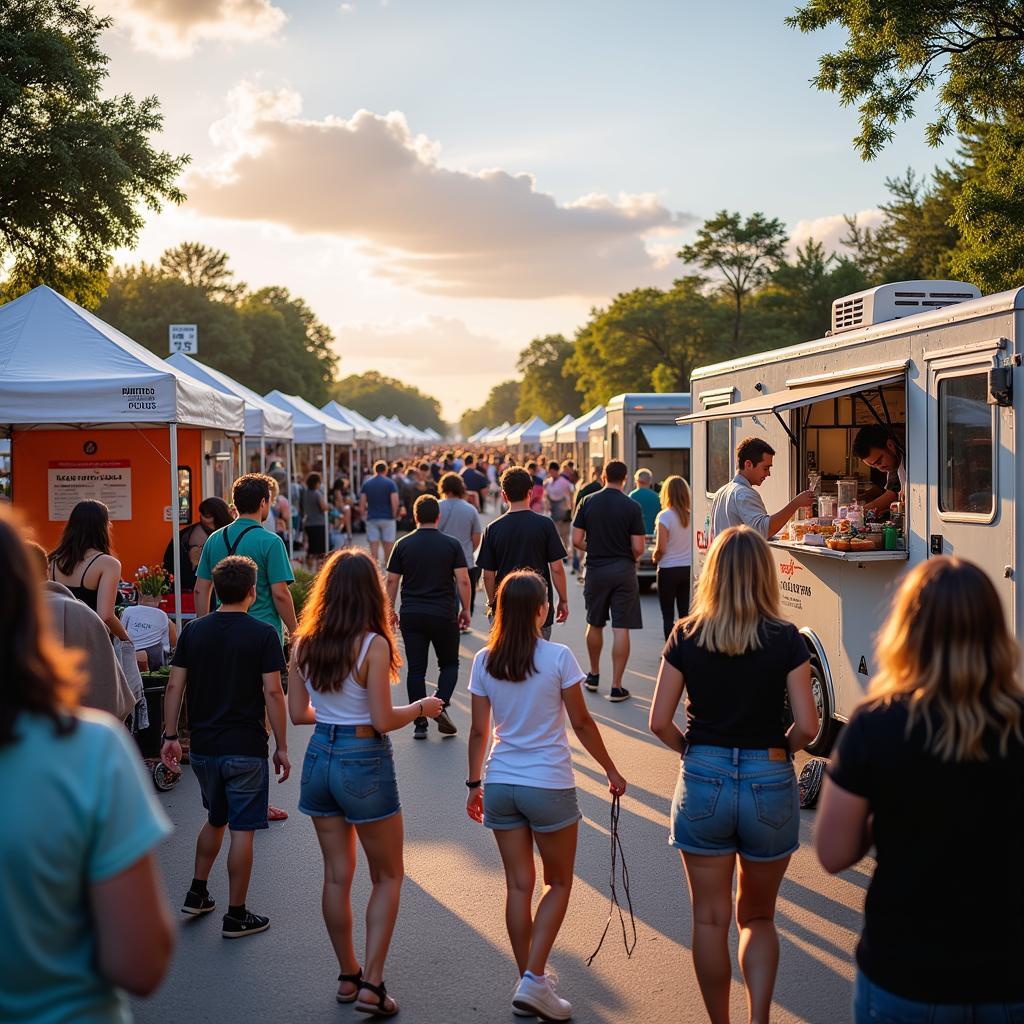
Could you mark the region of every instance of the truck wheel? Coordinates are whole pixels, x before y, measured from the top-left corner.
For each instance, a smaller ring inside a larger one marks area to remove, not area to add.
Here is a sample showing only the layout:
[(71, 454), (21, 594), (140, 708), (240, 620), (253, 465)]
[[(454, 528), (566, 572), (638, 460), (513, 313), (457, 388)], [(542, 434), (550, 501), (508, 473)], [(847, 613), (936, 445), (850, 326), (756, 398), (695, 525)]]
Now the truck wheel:
[(838, 735), (840, 724), (834, 717), (824, 672), (818, 659), (812, 655), (810, 664), (812, 692), (819, 720), (819, 729), (817, 735), (805, 748), (808, 753), (820, 757), (827, 757)]

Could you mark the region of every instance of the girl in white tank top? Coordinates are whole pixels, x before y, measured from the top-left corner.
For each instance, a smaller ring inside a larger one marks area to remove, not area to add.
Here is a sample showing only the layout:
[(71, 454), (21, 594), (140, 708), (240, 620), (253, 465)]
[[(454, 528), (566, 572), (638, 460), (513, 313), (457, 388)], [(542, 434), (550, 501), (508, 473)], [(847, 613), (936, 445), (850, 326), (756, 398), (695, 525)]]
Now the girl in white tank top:
[(315, 712), (317, 724), (342, 725), (372, 724), (367, 688), (358, 682), (357, 677), (361, 670), (371, 643), (378, 634), (368, 631), (364, 637), (354, 666), (339, 690), (318, 691), (312, 686), (309, 678), (304, 676), (304, 684)]

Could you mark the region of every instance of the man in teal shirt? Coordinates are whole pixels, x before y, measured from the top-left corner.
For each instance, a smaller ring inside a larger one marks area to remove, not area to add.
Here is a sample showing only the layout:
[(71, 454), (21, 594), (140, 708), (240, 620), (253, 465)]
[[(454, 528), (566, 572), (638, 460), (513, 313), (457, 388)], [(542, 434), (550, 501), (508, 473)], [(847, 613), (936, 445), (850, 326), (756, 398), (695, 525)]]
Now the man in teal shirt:
[(289, 585), (294, 579), (286, 548), (279, 536), (264, 529), (262, 525), (269, 515), (271, 492), (270, 477), (252, 472), (235, 480), (232, 491), (232, 501), (238, 513), (237, 519), (209, 536), (204, 545), (196, 575), (195, 604), (197, 616), (209, 613), (212, 588), (212, 572), (215, 565), (229, 555), (246, 556), (257, 564), (256, 599), (247, 613), (274, 627), (283, 641), (282, 624), (292, 633), (296, 628), (296, 616)]
[(634, 475), (635, 489), (629, 493), (628, 497), (635, 501), (641, 506), (646, 534), (650, 535), (655, 533), (656, 519), (661, 507), (659, 495), (653, 488), (653, 477), (650, 471), (646, 469), (638, 469)]

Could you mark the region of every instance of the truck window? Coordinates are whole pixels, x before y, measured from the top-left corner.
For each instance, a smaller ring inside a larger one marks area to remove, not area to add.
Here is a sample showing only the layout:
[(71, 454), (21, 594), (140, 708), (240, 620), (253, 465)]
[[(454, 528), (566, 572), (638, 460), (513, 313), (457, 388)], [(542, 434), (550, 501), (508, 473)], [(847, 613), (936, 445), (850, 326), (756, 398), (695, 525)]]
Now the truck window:
[(987, 402), (987, 376), (983, 372), (945, 378), (938, 383), (939, 431), (939, 509), (944, 512), (985, 515), (994, 512), (994, 421), (992, 409)]
[(731, 469), (732, 455), (730, 448), (730, 423), (727, 419), (709, 420), (706, 424), (706, 490), (708, 495), (712, 495), (732, 479)]

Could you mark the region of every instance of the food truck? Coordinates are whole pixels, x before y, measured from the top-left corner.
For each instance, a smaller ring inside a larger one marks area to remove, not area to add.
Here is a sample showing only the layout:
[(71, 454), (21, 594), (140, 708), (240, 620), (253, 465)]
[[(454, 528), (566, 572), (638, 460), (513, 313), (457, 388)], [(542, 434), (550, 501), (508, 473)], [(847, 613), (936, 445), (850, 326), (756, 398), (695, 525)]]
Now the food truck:
[[(792, 523), (771, 542), (784, 614), (800, 629), (811, 655), (812, 682), (821, 725), (809, 751), (826, 755), (875, 671), (873, 645), (894, 588), (908, 567), (934, 555), (956, 554), (979, 564), (992, 578), (1018, 636), (1022, 625), (1015, 570), (1021, 538), (1015, 526), (1016, 450), (1014, 375), (1021, 362), (1024, 288), (984, 297), (972, 285), (949, 281), (913, 281), (885, 285), (836, 300), (832, 309), (832, 330), (823, 338), (698, 369), (691, 377), (695, 411), (680, 419), (692, 426), (692, 479), (695, 579), (699, 574), (710, 543), (710, 514), (713, 494), (735, 474), (734, 448), (744, 437), (761, 436), (776, 450), (772, 473), (759, 490), (769, 511), (783, 507), (798, 490), (818, 485), (819, 519)], [(890, 433), (902, 455), (907, 484), (888, 545), (881, 541), (878, 526), (850, 524), (882, 483), (852, 452), (858, 429), (876, 423)], [(839, 496), (847, 501), (846, 519), (837, 523)]]

